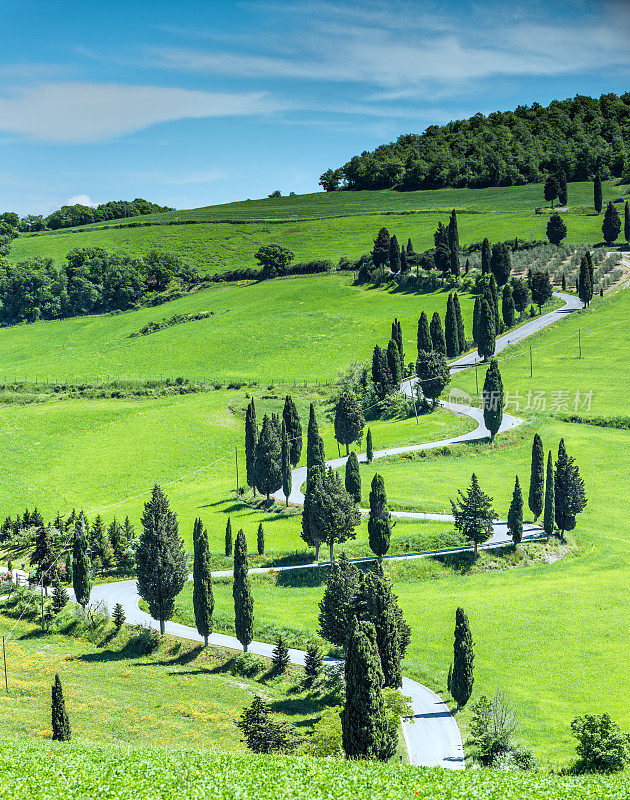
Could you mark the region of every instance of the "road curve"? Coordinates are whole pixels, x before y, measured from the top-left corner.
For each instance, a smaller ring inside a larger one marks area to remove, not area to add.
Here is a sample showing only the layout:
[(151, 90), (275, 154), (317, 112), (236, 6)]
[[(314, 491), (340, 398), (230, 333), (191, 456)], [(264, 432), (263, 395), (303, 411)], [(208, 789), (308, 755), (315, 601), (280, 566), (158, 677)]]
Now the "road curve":
[[(458, 770), (465, 769), (464, 751), (459, 728), (447, 705), (439, 696), (423, 685), (408, 678), (403, 678), (402, 692), (411, 698), (414, 717), (412, 722), (403, 723), (403, 732), (411, 764), (423, 766), (438, 766)], [(91, 595), (92, 602), (104, 602), (110, 611), (117, 602), (123, 606), (127, 623), (159, 629), (159, 623), (139, 608), (139, 599), (135, 579), (95, 586)], [(459, 437), (374, 452), (374, 458), (482, 439), (489, 435), (483, 421), (483, 414), (479, 409), (450, 403), (442, 404), (456, 413), (466, 414), (477, 421), (477, 429)], [(555, 296), (565, 301), (565, 306), (528, 322), (519, 329), (497, 339), (496, 352), (555, 322), (581, 307), (580, 300), (570, 295), (555, 292)], [(165, 627), (167, 633), (194, 641), (204, 641), (194, 628), (168, 621)], [(296, 504), (304, 502), (301, 487), (306, 478), (306, 468), (299, 468), (293, 471), (293, 488), (289, 500)], [(506, 522), (497, 522), (491, 539), (482, 548), (499, 547), (511, 541), (507, 535)], [(212, 644), (240, 651), (242, 646), (235, 637), (215, 633), (208, 638)], [(428, 514), (418, 512), (391, 512), (393, 516), (415, 519), (453, 520), (450, 515)], [(451, 372), (455, 372), (482, 361), (474, 351), (451, 363)], [(251, 652), (270, 658), (274, 649), (272, 644), (253, 641), (248, 648)], [(392, 556), (391, 560), (421, 558), (447, 552), (463, 552), (472, 548), (462, 548), (458, 550), (439, 551)], [(297, 565), (285, 567), (254, 568), (249, 572), (256, 573), (306, 568), (313, 565)], [(289, 649), (292, 664), (303, 665), (305, 656), (304, 650)], [(500, 432), (511, 429), (522, 421), (505, 414)], [(540, 528), (532, 525), (525, 528), (524, 539), (534, 539), (540, 535)], [(337, 469), (347, 461), (344, 457), (327, 461), (327, 465)], [(407, 379), (400, 388), (410, 395), (414, 379)], [(231, 575), (231, 570), (212, 573), (215, 577)], [(359, 461), (366, 461), (365, 454), (359, 454)], [(283, 500), (283, 494), (277, 493), (276, 498)]]

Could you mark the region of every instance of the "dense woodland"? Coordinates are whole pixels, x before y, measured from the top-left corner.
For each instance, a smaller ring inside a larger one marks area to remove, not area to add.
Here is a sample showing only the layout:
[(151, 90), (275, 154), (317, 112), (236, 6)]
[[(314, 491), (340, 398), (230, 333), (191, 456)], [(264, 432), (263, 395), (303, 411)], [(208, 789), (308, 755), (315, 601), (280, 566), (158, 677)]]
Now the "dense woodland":
[(628, 176), (630, 169), (630, 92), (620, 96), (610, 93), (597, 98), (580, 96), (562, 101), (553, 101), (546, 108), (537, 103), (517, 107), (514, 111), (496, 112), (487, 116), (479, 113), (466, 120), (457, 120), (441, 126), (431, 125), (421, 134), (406, 134), (393, 142), (355, 156), (338, 169), (329, 169), (321, 176), (320, 183), (327, 191), (343, 188), (353, 190), (395, 188), (402, 190), (432, 189), (446, 187), (480, 187), (517, 185), (542, 181), (548, 173), (564, 172), (569, 182), (592, 179), (597, 171), (603, 178)]
[(88, 206), (82, 204), (66, 205), (46, 217), (35, 215), (30, 215), (19, 219), (19, 231), (24, 232), (34, 232), (49, 229), (53, 230), (66, 228), (98, 222), (120, 219), (175, 210), (167, 206), (161, 206), (150, 202), (142, 198), (137, 198), (132, 201), (110, 201), (94, 207)]

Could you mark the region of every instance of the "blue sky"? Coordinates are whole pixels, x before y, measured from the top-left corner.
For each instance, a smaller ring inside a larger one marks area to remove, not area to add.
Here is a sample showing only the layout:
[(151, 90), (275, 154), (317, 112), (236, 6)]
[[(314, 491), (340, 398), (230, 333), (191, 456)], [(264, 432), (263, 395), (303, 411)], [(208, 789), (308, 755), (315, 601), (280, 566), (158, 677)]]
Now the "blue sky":
[(5, 35), (0, 56), (0, 208), (27, 213), (47, 213), (69, 200), (96, 202), (142, 196), (159, 203), (184, 208), (266, 195), (275, 188), (300, 193), (318, 190), (318, 177), (326, 168), (338, 166), (354, 154), (431, 124), (537, 101), (630, 89), (630, 2), (597, 2), (556, 0), (501, 3), (446, 0), (439, 2), (260, 2), (129, 0), (122, 2), (3, 0), (0, 6), (0, 25)]

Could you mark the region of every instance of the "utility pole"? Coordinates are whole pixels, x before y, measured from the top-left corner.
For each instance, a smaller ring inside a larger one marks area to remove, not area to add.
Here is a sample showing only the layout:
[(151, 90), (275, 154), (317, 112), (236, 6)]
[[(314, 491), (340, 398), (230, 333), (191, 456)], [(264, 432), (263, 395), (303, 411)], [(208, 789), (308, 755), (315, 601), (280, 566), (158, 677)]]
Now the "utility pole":
[(3, 656), (4, 662), (5, 684), (5, 689), (8, 694), (8, 682), (7, 663), (6, 659), (5, 638), (4, 634), (2, 638)]
[(580, 359), (582, 357), (581, 342), (581, 329), (578, 329), (578, 333), (579, 351), (579, 355)]
[(238, 499), (240, 495), (239, 490), (239, 483), (238, 462), (238, 448), (239, 447), (235, 446), (235, 450), (236, 470), (236, 475), (237, 495), (237, 499)]
[(532, 348), (531, 345), (529, 349), (530, 357), (530, 378), (534, 377), (533, 376), (533, 367), (532, 352)]
[(44, 579), (42, 575), (41, 584), (41, 622), (42, 632), (44, 632)]
[(479, 397), (478, 376), (478, 362), (479, 361), (475, 360), (475, 370), (476, 386), (476, 390), (477, 398)]

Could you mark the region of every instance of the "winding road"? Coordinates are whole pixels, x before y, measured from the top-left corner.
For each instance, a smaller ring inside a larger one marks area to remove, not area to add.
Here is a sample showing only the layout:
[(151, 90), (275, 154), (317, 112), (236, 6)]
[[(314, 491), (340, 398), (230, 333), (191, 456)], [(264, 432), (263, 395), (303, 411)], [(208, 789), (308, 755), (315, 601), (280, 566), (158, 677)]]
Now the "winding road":
[[(403, 678), (402, 692), (411, 698), (414, 717), (412, 721), (403, 723), (403, 732), (411, 764), (426, 766), (440, 766), (452, 769), (465, 769), (464, 751), (458, 726), (447, 705), (439, 696), (423, 685), (408, 678)], [(159, 629), (159, 623), (139, 608), (139, 597), (134, 579), (95, 586), (92, 591), (91, 602), (104, 602), (110, 610), (117, 602), (123, 606), (127, 623)], [(374, 459), (487, 438), (489, 433), (484, 425), (482, 410), (467, 405), (444, 402), (441, 404), (455, 413), (467, 415), (477, 422), (476, 429), (458, 437), (374, 452)], [(553, 293), (566, 305), (547, 314), (533, 319), (519, 328), (497, 339), (495, 353), (582, 308), (578, 297), (561, 293)], [(301, 488), (306, 479), (306, 467), (293, 470), (293, 488), (288, 500), (295, 504), (302, 504), (304, 499)], [(194, 628), (166, 621), (166, 633), (194, 641), (204, 641)], [(510, 542), (504, 521), (495, 522), (493, 537), (481, 547), (488, 548), (499, 547)], [(210, 642), (215, 645), (241, 651), (241, 645), (235, 637), (217, 633), (210, 635)], [(452, 520), (450, 515), (413, 512), (391, 512), (394, 517), (411, 519)], [(482, 361), (475, 351), (453, 362), (450, 367), (452, 374)], [(438, 551), (391, 556), (391, 560), (421, 558), (446, 552), (465, 552), (473, 548), (462, 548), (458, 550)], [(249, 645), (249, 651), (270, 658), (274, 645), (255, 641)], [(258, 573), (308, 568), (311, 564), (280, 567), (254, 568), (250, 573)], [(512, 429), (521, 423), (520, 419), (504, 414), (500, 432)], [(538, 526), (530, 525), (525, 528), (524, 540), (539, 538), (542, 532)], [(303, 666), (305, 653), (300, 650), (290, 649), (291, 662)], [(346, 457), (326, 461), (327, 466), (337, 468), (345, 464)], [(415, 379), (407, 379), (401, 386), (402, 391), (410, 395)], [(231, 576), (231, 570), (214, 572), (213, 576)], [(284, 502), (284, 497), (280, 491), (275, 497)], [(358, 454), (359, 461), (366, 461), (365, 454)]]

